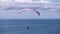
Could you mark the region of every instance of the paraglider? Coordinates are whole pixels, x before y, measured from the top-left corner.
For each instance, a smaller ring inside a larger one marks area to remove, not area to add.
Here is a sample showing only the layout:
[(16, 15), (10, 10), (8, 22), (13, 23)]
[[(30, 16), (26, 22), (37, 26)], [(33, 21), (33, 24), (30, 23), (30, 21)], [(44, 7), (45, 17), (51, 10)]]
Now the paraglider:
[(31, 8), (24, 8), (18, 11), (19, 14), (23, 12), (25, 10), (29, 10), (29, 9), (34, 11), (39, 17), (40, 13), (40, 12), (35, 9)]

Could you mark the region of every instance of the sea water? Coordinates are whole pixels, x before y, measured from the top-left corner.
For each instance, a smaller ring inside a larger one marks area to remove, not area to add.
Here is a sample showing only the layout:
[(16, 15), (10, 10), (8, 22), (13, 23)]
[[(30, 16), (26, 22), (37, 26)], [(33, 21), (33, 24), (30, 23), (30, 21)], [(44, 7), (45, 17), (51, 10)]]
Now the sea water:
[[(60, 19), (0, 19), (0, 34), (60, 34)], [(29, 27), (29, 29), (26, 28)]]

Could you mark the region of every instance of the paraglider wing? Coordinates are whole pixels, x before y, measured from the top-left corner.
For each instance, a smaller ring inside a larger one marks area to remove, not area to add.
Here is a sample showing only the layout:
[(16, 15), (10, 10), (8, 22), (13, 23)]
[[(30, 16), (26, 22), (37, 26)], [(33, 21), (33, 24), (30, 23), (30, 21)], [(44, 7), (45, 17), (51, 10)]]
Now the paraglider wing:
[(32, 10), (38, 14), (38, 17), (40, 15), (39, 11), (35, 10), (37, 9), (29, 8), (24, 8), (18, 11), (19, 14), (23, 12), (25, 10), (31, 9)]
[(21, 11), (17, 13), (19, 13), (19, 14), (23, 12), (24, 11)]
[(39, 15), (40, 15), (39, 11), (38, 11), (34, 9), (33, 10)]

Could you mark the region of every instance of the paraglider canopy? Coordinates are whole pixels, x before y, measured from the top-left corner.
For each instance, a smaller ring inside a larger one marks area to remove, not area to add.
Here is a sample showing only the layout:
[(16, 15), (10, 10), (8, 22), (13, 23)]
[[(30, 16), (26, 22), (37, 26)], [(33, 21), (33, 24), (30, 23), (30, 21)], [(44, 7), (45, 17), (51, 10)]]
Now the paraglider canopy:
[(38, 16), (40, 16), (40, 12), (35, 9), (31, 8), (24, 8), (18, 11), (19, 15), (20, 14), (25, 10), (29, 10), (29, 9), (34, 11)]

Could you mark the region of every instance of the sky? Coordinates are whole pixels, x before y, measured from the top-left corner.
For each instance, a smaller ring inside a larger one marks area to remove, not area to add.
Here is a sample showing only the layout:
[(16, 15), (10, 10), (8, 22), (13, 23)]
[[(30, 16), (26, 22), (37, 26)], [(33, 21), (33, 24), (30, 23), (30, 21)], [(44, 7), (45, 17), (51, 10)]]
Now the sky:
[[(38, 10), (40, 12), (40, 16), (37, 15), (33, 10), (27, 10), (27, 11), (23, 11), (21, 14), (18, 14), (19, 9), (22, 9), (19, 7), (20, 5), (19, 3), (18, 5), (13, 2), (10, 2), (9, 0), (7, 2), (6, 1), (5, 2), (0, 2), (0, 19), (60, 19), (60, 10), (59, 9), (57, 10), (57, 9), (49, 9), (49, 10), (46, 10), (41, 8), (39, 9), (35, 9)], [(57, 2), (60, 2), (60, 0), (49, 0), (50, 2), (56, 2), (57, 1)], [(34, 1), (37, 1), (37, 0), (33, 0), (33, 3)], [(31, 0), (29, 0), (29, 3)], [(41, 6), (38, 6), (38, 7), (41, 7)], [(16, 7), (16, 5), (18, 6)], [(24, 6), (23, 4), (22, 6)], [(12, 8), (14, 8), (13, 10)], [(10, 10), (8, 10), (9, 8)], [(34, 7), (34, 6), (31, 6)], [(12, 8), (9, 7), (12, 7)], [(20, 1), (22, 1), (20, 0)], [(38, 0), (38, 1), (40, 1)], [(15, 9), (15, 8), (17, 8)], [(1, 0), (0, 0), (1, 1)], [(4, 0), (3, 1), (4, 1)], [(19, 0), (18, 0), (19, 1)], [(7, 10), (6, 9), (7, 9)]]
[[(39, 0), (14, 0), (17, 1), (23, 1), (21, 2), (26, 1), (41, 1)], [(60, 0), (48, 0), (46, 1), (56, 2), (60, 2)], [(0, 0), (1, 1), (13, 1), (11, 0)]]

